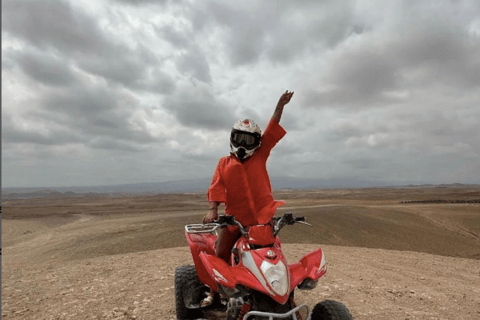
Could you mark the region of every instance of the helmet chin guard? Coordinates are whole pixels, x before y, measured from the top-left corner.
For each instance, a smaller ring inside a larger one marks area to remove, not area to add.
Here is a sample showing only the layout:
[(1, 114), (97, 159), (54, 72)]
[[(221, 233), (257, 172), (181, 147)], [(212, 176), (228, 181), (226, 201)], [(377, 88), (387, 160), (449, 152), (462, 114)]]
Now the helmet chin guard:
[(238, 149), (236, 153), (236, 156), (241, 160), (243, 160), (245, 157), (246, 153), (246, 149), (242, 147), (238, 148)]
[(254, 154), (256, 148), (252, 150), (248, 150), (243, 147), (241, 147), (235, 148), (231, 143), (230, 145), (231, 149), (231, 153), (236, 157), (242, 162)]

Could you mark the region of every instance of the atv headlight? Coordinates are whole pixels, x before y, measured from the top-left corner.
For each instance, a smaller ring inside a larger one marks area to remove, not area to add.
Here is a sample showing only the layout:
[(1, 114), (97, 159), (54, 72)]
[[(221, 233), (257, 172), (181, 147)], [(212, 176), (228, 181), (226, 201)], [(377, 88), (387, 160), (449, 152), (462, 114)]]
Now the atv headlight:
[(287, 293), (289, 285), (288, 282), (288, 277), (287, 270), (284, 264), (280, 261), (275, 265), (267, 261), (263, 261), (260, 268), (265, 277), (275, 292), (280, 295), (284, 295)]

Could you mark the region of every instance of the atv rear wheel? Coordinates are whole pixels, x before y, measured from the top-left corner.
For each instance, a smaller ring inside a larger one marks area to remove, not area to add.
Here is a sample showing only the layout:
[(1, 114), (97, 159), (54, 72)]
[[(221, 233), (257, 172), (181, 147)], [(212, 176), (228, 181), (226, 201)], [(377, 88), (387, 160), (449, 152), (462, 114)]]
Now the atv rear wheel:
[(199, 286), (204, 285), (199, 281), (196, 270), (194, 265), (187, 265), (185, 266), (181, 266), (176, 268), (175, 273), (175, 294), (176, 314), (178, 320), (188, 320), (200, 318), (202, 315), (201, 311), (197, 309), (191, 309), (187, 308), (187, 301), (191, 295), (192, 290), (193, 290)]
[(326, 300), (317, 304), (314, 308), (311, 315), (311, 320), (353, 320), (351, 315), (346, 306), (341, 303), (337, 301), (331, 300)]

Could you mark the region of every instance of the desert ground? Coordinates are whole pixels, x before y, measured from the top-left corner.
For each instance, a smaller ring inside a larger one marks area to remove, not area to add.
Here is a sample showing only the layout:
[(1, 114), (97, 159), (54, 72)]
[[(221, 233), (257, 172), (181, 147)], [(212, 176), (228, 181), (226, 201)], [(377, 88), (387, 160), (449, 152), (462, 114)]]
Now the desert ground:
[[(193, 264), (184, 234), (184, 225), (199, 222), (207, 210), (206, 194), (159, 194), (116, 197), (101, 196), (4, 200), (2, 214), (2, 319), (175, 319), (174, 292), (174, 270), (178, 265)], [(382, 188), (303, 191), (276, 191), (274, 197), (288, 202), (277, 213), (291, 212), (298, 216), (304, 216), (314, 227), (299, 225), (284, 228), (280, 234), (288, 262), (293, 263), (314, 248), (322, 247), (326, 255), (327, 273), (313, 291), (296, 291), (297, 304), (307, 304), (311, 309), (319, 300), (330, 299), (342, 301), (357, 319), (480, 319), (480, 203), (401, 203), (414, 200), (433, 200), (480, 199), (480, 188)]]

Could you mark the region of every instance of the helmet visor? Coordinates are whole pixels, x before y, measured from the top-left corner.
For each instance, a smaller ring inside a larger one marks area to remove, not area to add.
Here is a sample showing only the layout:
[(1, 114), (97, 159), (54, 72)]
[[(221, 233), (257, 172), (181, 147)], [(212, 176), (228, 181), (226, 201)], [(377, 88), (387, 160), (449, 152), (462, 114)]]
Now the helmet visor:
[(255, 148), (258, 144), (258, 138), (256, 135), (240, 131), (234, 132), (236, 131), (233, 131), (231, 137), (231, 141), (234, 146), (237, 147), (243, 146), (247, 149), (251, 149)]

